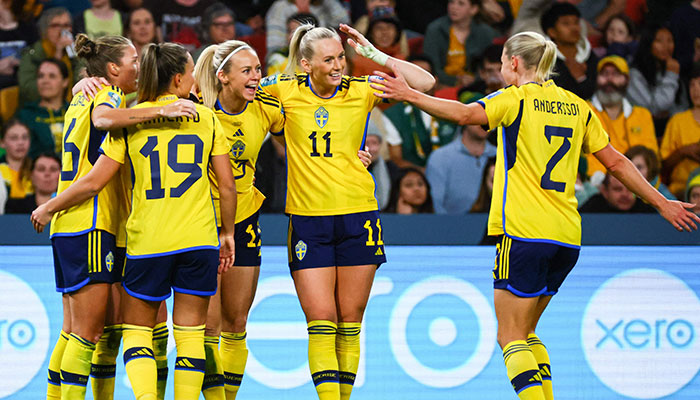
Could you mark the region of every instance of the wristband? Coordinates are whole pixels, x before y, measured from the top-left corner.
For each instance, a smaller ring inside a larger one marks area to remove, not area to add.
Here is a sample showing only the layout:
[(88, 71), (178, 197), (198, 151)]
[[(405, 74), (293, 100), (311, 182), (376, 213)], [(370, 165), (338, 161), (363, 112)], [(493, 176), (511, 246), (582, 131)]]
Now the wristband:
[(359, 54), (373, 61), (382, 66), (385, 66), (389, 58), (388, 55), (375, 48), (372, 44), (364, 45), (359, 45), (358, 43), (356, 50)]

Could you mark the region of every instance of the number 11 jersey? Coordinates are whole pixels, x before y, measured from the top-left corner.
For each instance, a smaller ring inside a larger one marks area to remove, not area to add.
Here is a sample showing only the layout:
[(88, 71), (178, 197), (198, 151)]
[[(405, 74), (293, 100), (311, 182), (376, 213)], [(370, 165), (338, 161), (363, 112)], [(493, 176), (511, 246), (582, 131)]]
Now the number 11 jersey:
[(498, 128), (498, 148), (488, 226), (488, 235), (506, 235), (513, 238), (529, 241), (553, 243), (570, 247), (579, 247), (581, 238), (581, 221), (575, 196), (575, 185), (581, 152), (594, 153), (608, 145), (609, 139), (596, 115), (591, 110), (587, 103), (574, 94), (558, 87), (551, 80), (541, 84), (532, 82), (519, 87), (511, 86), (493, 93), (479, 101), (487, 115), (490, 129)]
[[(104, 155), (124, 165), (127, 156), (132, 169), (131, 174), (133, 184), (132, 209), (126, 224), (127, 238), (127, 257), (132, 258), (152, 257), (202, 249), (217, 249), (219, 244), (210, 184), (207, 173), (210, 157), (228, 153), (229, 148), (220, 123), (212, 110), (196, 104), (196, 117), (158, 118), (117, 131), (110, 132), (102, 146)], [(159, 96), (156, 101), (140, 103), (134, 108), (161, 106), (174, 102), (178, 98), (173, 95)]]

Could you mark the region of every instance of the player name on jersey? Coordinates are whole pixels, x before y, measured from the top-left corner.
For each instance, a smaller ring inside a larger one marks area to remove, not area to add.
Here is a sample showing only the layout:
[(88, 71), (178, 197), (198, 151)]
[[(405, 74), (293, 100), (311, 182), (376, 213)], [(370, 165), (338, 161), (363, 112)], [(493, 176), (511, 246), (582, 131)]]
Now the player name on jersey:
[(578, 104), (574, 103), (567, 103), (559, 101), (554, 101), (534, 99), (533, 102), (535, 112), (536, 111), (544, 112), (553, 114), (557, 114), (574, 116), (579, 115), (579, 108)]

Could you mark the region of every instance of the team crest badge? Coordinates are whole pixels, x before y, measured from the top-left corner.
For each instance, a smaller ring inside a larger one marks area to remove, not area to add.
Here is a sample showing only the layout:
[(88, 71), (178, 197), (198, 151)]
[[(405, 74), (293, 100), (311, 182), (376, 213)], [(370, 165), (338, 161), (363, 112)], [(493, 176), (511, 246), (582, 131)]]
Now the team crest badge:
[(232, 152), (233, 157), (237, 159), (240, 158), (243, 153), (245, 149), (245, 144), (242, 140), (237, 140), (233, 145), (231, 149), (231, 154)]
[(105, 265), (106, 265), (109, 272), (112, 272), (113, 267), (114, 263), (114, 257), (112, 252), (110, 251), (105, 258)]
[(327, 110), (323, 107), (319, 107), (315, 112), (315, 120), (317, 124), (320, 128), (323, 128), (326, 124), (327, 123), (329, 118), (329, 114)]
[(305, 255), (307, 250), (307, 246), (303, 241), (299, 240), (297, 244), (295, 246), (295, 253), (297, 257), (300, 261), (304, 258)]

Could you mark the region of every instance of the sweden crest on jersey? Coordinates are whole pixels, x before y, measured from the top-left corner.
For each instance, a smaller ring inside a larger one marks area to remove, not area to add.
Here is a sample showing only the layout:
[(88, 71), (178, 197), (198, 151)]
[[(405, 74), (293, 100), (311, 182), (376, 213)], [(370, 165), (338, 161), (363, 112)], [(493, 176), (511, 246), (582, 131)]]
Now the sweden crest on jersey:
[(238, 159), (242, 155), (245, 150), (245, 144), (242, 140), (237, 140), (233, 145), (231, 149), (231, 152), (234, 158)]
[(328, 112), (325, 108), (321, 106), (315, 112), (315, 120), (317, 124), (320, 128), (324, 127), (328, 121), (329, 117), (329, 113)]
[(107, 255), (105, 259), (105, 265), (106, 265), (109, 272), (111, 272), (114, 264), (114, 257), (112, 252), (110, 251)]
[(301, 240), (299, 240), (295, 246), (295, 253), (298, 259), (301, 260), (303, 259), (306, 253), (307, 249), (307, 245)]

